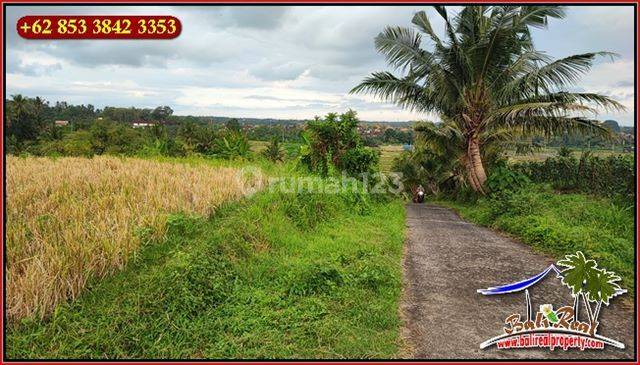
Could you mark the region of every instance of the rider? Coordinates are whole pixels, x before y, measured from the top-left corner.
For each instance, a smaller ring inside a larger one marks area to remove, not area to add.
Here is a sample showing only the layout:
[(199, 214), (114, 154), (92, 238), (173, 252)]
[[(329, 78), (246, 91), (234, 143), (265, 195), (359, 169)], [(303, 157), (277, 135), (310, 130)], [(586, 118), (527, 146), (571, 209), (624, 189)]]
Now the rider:
[(420, 184), (416, 190), (417, 200), (418, 203), (422, 203), (424, 200), (425, 191), (421, 184)]

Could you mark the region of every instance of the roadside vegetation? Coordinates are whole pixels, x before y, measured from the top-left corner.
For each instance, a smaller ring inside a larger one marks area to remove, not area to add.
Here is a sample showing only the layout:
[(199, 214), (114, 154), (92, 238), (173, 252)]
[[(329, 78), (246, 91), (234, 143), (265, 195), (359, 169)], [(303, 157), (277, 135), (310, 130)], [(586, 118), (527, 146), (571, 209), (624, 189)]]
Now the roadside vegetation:
[(456, 199), (440, 199), (435, 202), (454, 208), (462, 217), (478, 224), (490, 227), (509, 234), (540, 251), (558, 258), (581, 251), (589, 258), (597, 261), (599, 265), (622, 276), (622, 285), (633, 296), (635, 292), (634, 265), (635, 252), (634, 247), (635, 224), (634, 219), (633, 204), (620, 205), (609, 199), (590, 195), (575, 193), (558, 193), (548, 184), (528, 184), (519, 189), (498, 193), (472, 201)]

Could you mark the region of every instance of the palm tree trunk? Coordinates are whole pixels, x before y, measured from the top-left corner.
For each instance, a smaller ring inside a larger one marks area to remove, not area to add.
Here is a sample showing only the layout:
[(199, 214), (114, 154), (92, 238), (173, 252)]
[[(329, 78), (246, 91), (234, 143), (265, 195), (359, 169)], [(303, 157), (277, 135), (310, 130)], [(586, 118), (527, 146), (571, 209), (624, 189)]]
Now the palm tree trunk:
[(477, 192), (484, 194), (485, 192), (484, 187), (483, 187), (486, 180), (486, 174), (483, 165), (481, 157), (480, 149), (480, 145), (477, 137), (471, 137), (468, 142), (467, 156), (468, 156), (467, 170), (472, 188)]

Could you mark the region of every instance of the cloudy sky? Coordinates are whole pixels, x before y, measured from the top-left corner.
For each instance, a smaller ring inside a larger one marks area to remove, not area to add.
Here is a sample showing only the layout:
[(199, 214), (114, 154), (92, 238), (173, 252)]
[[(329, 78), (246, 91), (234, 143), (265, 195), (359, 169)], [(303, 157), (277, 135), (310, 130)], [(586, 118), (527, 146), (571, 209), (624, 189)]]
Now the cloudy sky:
[[(369, 6), (225, 7), (221, 6), (177, 7), (43, 7), (7, 6), (6, 86), (8, 95), (19, 93), (30, 96), (42, 96), (51, 101), (63, 100), (79, 104), (148, 107), (170, 105), (178, 114), (306, 119), (332, 111), (357, 110), (362, 120), (399, 121), (434, 118), (433, 116), (413, 114), (366, 96), (348, 94), (349, 90), (371, 72), (386, 69), (383, 57), (374, 50), (373, 38), (387, 25), (410, 26), (411, 17), (417, 10), (427, 10), (436, 29), (444, 29), (439, 17), (428, 7), (400, 6)], [(606, 50), (618, 53), (620, 58), (601, 60), (575, 89), (608, 94), (628, 107), (628, 111), (613, 115), (603, 114), (600, 118), (614, 118), (624, 125), (633, 125), (634, 71), (633, 47), (634, 23), (632, 6), (571, 6), (566, 19), (551, 22), (548, 30), (536, 30), (534, 38), (537, 48), (556, 58), (583, 52)], [(44, 41), (22, 39), (16, 34), (15, 23), (23, 15), (62, 14), (169, 14), (178, 17), (183, 25), (182, 35), (173, 40), (130, 41), (120, 40), (78, 40)]]

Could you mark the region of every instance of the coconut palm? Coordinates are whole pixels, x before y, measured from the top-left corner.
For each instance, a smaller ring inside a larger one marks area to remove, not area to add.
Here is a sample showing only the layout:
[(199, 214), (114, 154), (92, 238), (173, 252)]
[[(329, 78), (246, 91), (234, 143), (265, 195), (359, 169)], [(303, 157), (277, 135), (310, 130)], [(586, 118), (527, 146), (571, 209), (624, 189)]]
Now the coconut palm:
[[(443, 120), (449, 120), (461, 131), (464, 142), (466, 179), (475, 191), (484, 192), (483, 185), (487, 178), (481, 152), (487, 142), (482, 138), (486, 130), (510, 129), (525, 134), (555, 134), (567, 132), (591, 132), (606, 136), (610, 132), (592, 117), (598, 109), (615, 110), (625, 109), (621, 104), (605, 96), (592, 93), (567, 91), (566, 88), (577, 82), (598, 56), (614, 56), (606, 52), (585, 53), (554, 60), (534, 48), (530, 28), (545, 28), (549, 18), (562, 18), (565, 14), (564, 8), (557, 6), (466, 6), (452, 19), (444, 6), (433, 6), (445, 22), (445, 30), (443, 39), (435, 32), (426, 13), (422, 10), (414, 15), (412, 22), (417, 30), (403, 27), (387, 27), (374, 39), (377, 50), (385, 55), (388, 64), (403, 74), (398, 77), (390, 72), (375, 72), (352, 90), (353, 93), (368, 93), (413, 111), (435, 113)], [(431, 50), (426, 50), (421, 47), (424, 37), (430, 42)]]
[[(438, 124), (431, 122), (419, 122), (414, 126), (415, 136), (415, 149), (411, 156), (414, 159), (421, 160), (420, 154), (424, 155), (424, 160), (433, 161), (431, 165), (435, 166), (435, 175), (443, 178), (436, 183), (452, 187), (459, 187), (465, 183), (465, 168), (469, 165), (466, 140), (463, 132), (455, 122), (445, 118), (444, 122)], [(518, 135), (508, 129), (501, 128), (499, 129), (484, 129), (480, 135), (483, 145), (481, 156), (482, 160), (491, 164), (502, 157), (502, 152), (509, 148), (524, 151), (523, 142), (518, 140)]]

